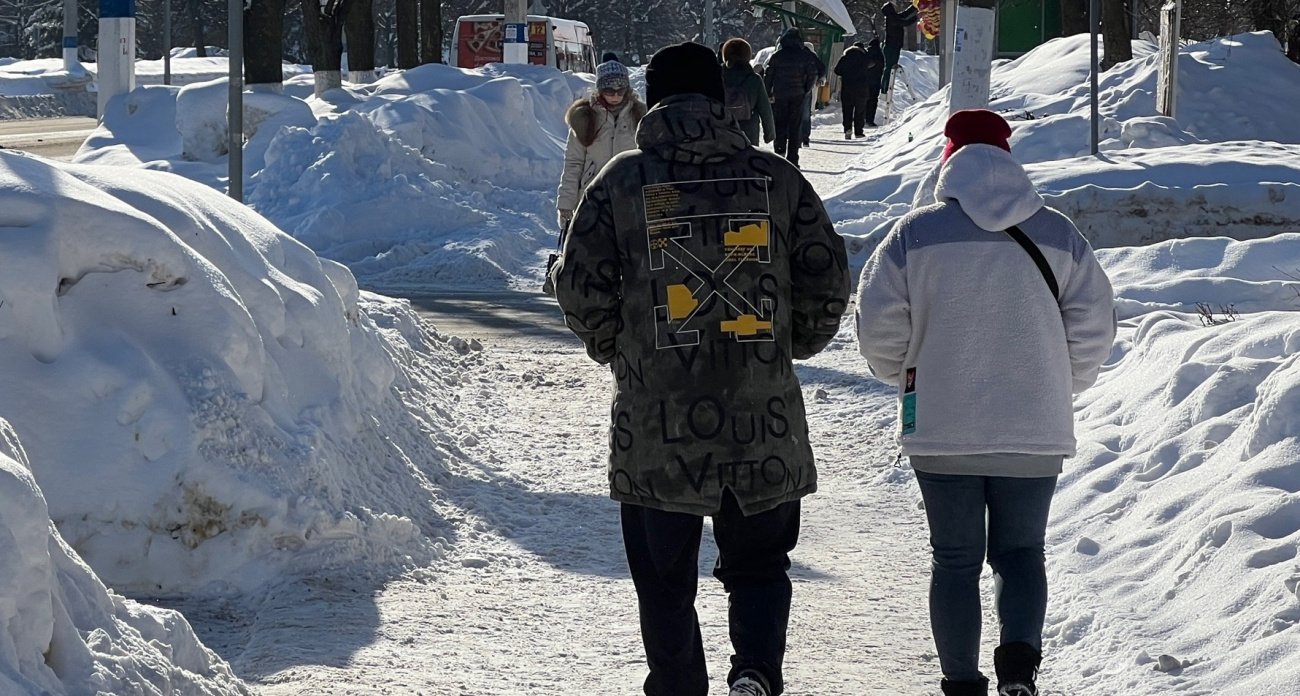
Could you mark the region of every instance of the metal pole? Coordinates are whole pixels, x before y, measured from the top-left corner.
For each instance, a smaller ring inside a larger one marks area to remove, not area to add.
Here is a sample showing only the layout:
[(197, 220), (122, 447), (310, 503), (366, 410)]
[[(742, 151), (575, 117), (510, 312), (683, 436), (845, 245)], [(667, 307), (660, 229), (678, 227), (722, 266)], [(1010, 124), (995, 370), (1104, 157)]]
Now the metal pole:
[(164, 0), (163, 6), (164, 20), (163, 55), (164, 65), (164, 77), (163, 81), (164, 85), (171, 85), (171, 53), (172, 29), (171, 0)]
[(1089, 14), (1091, 45), (1091, 133), (1090, 142), (1092, 155), (1097, 155), (1099, 151), (1099, 96), (1098, 92), (1099, 74), (1098, 40), (1099, 28), (1099, 0), (1091, 0)]
[(242, 102), (243, 80), (243, 0), (229, 0), (228, 8), (229, 36), (229, 95), (228, 120), (229, 140), (228, 144), (229, 158), (229, 175), (228, 195), (235, 200), (243, 202), (243, 145)]

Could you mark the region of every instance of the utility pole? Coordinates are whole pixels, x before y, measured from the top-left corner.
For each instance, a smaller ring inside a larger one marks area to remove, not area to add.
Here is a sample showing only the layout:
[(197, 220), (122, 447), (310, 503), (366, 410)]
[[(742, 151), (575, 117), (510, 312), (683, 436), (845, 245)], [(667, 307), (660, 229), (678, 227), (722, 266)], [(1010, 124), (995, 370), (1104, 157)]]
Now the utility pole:
[(1099, 96), (1098, 92), (1099, 74), (1098, 38), (1100, 13), (1100, 0), (1091, 0), (1089, 12), (1091, 63), (1090, 88), (1091, 86), (1090, 143), (1091, 154), (1095, 156), (1099, 151)]
[(243, 129), (242, 108), (243, 76), (243, 0), (228, 0), (229, 87), (228, 108), (228, 163), (228, 195), (236, 201), (243, 202)]
[(135, 87), (135, 55), (136, 35), (135, 0), (100, 0), (99, 42), (97, 79), (98, 83), (97, 113), (102, 117), (108, 102), (112, 97), (132, 91)]
[(526, 4), (526, 0), (504, 0), (504, 32), (502, 48), (503, 54), (503, 62), (507, 64), (526, 64), (528, 60), (528, 30)]
[(63, 51), (64, 70), (70, 74), (79, 73), (82, 69), (77, 57), (78, 45), (77, 0), (64, 0), (63, 6), (64, 14)]
[(992, 62), (996, 29), (995, 0), (960, 0), (957, 10), (957, 20), (954, 35), (952, 78), (949, 96), (951, 113), (965, 109), (977, 109), (988, 108)]
[(1160, 11), (1159, 59), (1156, 100), (1158, 112), (1167, 117), (1176, 118), (1176, 112), (1178, 85), (1178, 64), (1181, 11), (1181, 0), (1168, 0)]

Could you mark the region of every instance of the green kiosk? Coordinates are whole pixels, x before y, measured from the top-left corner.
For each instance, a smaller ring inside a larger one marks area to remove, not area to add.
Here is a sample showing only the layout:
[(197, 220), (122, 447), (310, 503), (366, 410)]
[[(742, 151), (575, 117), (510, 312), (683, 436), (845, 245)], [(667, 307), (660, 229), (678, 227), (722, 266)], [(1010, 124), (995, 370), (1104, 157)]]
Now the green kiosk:
[(999, 0), (998, 7), (996, 56), (1000, 58), (1015, 58), (1052, 39), (1062, 35), (1059, 0)]

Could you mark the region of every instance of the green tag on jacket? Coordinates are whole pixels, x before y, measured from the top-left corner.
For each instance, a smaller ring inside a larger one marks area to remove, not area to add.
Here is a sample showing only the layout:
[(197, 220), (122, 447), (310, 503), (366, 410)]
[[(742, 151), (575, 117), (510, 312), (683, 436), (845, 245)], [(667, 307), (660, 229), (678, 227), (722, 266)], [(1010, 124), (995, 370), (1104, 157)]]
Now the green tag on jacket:
[(914, 433), (916, 429), (916, 368), (909, 368), (906, 373), (906, 380), (902, 402), (902, 412), (901, 416), (902, 434), (906, 435)]

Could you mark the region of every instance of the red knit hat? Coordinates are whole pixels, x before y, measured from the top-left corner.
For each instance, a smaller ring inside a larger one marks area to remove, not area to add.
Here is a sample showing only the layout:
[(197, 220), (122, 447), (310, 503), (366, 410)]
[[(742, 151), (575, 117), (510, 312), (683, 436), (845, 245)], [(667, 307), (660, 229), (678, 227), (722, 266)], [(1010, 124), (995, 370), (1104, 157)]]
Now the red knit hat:
[(1011, 133), (1010, 125), (999, 115), (986, 109), (966, 109), (952, 114), (946, 123), (944, 133), (949, 139), (942, 158), (944, 162), (956, 151), (965, 145), (976, 144), (994, 145), (1010, 153), (1011, 149), (1008, 140)]

